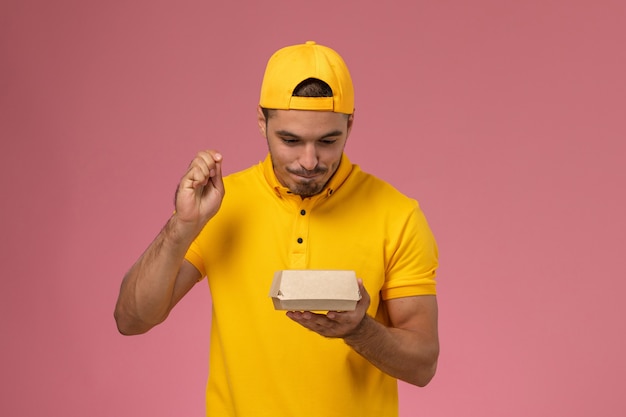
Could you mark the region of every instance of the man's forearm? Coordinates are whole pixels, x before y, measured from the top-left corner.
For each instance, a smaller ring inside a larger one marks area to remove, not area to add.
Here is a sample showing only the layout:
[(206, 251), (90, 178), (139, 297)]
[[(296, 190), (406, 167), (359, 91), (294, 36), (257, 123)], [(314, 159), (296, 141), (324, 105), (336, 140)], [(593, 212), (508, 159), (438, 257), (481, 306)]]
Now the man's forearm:
[(437, 340), (414, 331), (397, 328), (386, 327), (366, 314), (358, 327), (351, 334), (344, 338), (344, 341), (362, 356), (385, 373), (409, 383), (419, 386), (426, 386), (435, 374), (439, 349)]
[(124, 277), (115, 311), (115, 316), (118, 328), (122, 334), (136, 334), (143, 333), (164, 320), (171, 310), (176, 280), (179, 271), (186, 252), (193, 238), (181, 232), (176, 224), (176, 219), (172, 217), (147, 249)]

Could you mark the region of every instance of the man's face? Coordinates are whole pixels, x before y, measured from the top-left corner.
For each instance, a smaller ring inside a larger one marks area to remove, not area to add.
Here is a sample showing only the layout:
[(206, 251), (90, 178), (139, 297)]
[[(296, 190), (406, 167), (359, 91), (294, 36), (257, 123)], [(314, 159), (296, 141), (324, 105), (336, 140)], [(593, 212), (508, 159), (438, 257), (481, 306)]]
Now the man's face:
[(353, 117), (338, 113), (324, 111), (272, 110), (270, 117), (267, 121), (259, 107), (258, 123), (262, 134), (267, 139), (270, 155), (273, 163), (274, 171), (279, 182), (293, 193), (306, 198), (320, 193), (338, 168), (345, 145), (352, 126)]

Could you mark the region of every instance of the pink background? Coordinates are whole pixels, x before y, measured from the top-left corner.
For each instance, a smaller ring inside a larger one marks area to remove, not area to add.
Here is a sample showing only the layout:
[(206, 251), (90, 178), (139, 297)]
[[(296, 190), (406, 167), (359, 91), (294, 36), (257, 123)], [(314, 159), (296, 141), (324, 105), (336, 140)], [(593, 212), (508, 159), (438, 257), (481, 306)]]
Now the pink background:
[(112, 313), (121, 277), (171, 214), (174, 187), (195, 152), (208, 146), (223, 151), (227, 173), (262, 160), (267, 150), (254, 125), (260, 78), (267, 58), (278, 47), (311, 39), (336, 48), (350, 65), (357, 91), (356, 123), (347, 151), (353, 160), (420, 201), (439, 240), (441, 255), (439, 298), (442, 348), (439, 373), (424, 390), (401, 384), (401, 416), (625, 416), (625, 269), (626, 1), (549, 1), (462, 0), (379, 2), (349, 1), (111, 1), (107, 2), (3, 0), (0, 6), (0, 111), (2, 212), (0, 333), (1, 365), (0, 415), (7, 416), (203, 416), (211, 297), (203, 283), (188, 296), (163, 325), (144, 336), (127, 338), (117, 334)]

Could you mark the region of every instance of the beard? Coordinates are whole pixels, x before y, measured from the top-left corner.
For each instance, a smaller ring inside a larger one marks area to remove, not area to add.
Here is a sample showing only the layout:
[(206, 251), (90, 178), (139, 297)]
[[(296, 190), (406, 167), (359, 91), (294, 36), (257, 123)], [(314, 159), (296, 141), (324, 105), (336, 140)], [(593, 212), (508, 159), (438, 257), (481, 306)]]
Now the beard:
[(307, 183), (306, 182), (296, 183), (291, 187), (290, 186), (290, 191), (294, 194), (298, 195), (304, 198), (314, 196), (320, 193), (324, 188), (326, 184), (312, 181)]
[[(299, 181), (294, 182), (289, 188), (291, 192), (304, 198), (316, 195), (322, 192), (327, 183), (328, 182), (321, 182), (316, 178), (307, 179), (302, 177)], [(322, 176), (327, 173), (328, 169), (326, 168), (316, 168), (313, 170), (293, 170), (287, 169), (287, 172), (296, 175), (305, 177), (313, 175)]]

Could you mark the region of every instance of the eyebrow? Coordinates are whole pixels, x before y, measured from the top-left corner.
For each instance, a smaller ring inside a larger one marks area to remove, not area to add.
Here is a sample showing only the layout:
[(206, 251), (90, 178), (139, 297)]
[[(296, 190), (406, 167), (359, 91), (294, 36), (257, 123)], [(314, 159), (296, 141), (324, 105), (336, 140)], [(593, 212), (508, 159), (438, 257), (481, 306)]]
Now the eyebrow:
[[(301, 137), (300, 136), (286, 130), (279, 130), (274, 132), (276, 135), (290, 137), (297, 139), (301, 139)], [(340, 130), (334, 130), (336, 131), (331, 131), (318, 138), (319, 139), (324, 139), (330, 137), (332, 137), (341, 136), (344, 132)]]

